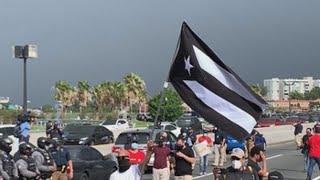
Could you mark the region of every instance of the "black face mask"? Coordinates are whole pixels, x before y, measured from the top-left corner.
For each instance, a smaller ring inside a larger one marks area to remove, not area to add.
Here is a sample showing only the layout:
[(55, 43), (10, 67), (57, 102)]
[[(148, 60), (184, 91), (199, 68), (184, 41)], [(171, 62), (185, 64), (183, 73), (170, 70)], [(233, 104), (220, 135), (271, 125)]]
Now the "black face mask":
[(10, 153), (12, 149), (12, 147), (8, 145), (8, 146), (3, 149), (6, 153)]
[(122, 173), (126, 171), (130, 168), (129, 159), (118, 159), (119, 168), (119, 172)]
[(177, 151), (181, 151), (183, 149), (183, 145), (177, 145), (176, 148)]

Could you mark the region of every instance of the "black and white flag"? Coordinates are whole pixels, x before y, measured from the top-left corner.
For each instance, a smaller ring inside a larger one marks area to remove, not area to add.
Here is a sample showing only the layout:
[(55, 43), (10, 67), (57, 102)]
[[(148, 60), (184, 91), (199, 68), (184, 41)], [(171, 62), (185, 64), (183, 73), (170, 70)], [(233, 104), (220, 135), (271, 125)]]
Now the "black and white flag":
[(182, 98), (193, 110), (197, 112), (206, 120), (210, 123), (217, 126), (238, 140), (243, 140), (253, 129), (256, 124), (256, 120), (260, 117), (267, 104), (260, 96), (256, 95), (244, 81), (217, 57), (213, 51), (191, 30), (185, 22), (182, 25), (181, 32), (173, 63), (170, 70), (169, 76), (169, 80), (173, 86)]

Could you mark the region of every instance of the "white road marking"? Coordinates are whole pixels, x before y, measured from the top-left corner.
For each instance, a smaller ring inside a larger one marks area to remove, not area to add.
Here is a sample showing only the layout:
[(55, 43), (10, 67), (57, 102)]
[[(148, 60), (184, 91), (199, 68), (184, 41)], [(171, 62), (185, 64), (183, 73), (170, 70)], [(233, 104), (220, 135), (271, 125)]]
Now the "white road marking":
[(320, 180), (320, 176), (316, 177), (311, 180)]
[(196, 179), (203, 178), (204, 177), (213, 175), (213, 173), (208, 173), (208, 174), (200, 176), (194, 177), (191, 179)]
[[(192, 179), (199, 179), (204, 177), (213, 175), (213, 173), (208, 173), (208, 174), (200, 176), (193, 177)], [(266, 158), (268, 160), (283, 156), (283, 154), (280, 154)], [(314, 180), (320, 180), (320, 176), (313, 179)]]
[(283, 156), (283, 154), (280, 154), (266, 158), (268, 160), (272, 159)]

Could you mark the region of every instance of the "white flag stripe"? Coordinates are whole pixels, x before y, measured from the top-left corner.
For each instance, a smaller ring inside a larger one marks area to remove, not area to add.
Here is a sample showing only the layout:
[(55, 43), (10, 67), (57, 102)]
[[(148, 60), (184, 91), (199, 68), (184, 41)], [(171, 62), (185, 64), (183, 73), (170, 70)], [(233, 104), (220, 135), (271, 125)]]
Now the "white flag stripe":
[(256, 122), (254, 118), (249, 114), (236, 106), (220, 97), (200, 84), (196, 81), (192, 81), (184, 80), (183, 82), (187, 85), (200, 100), (209, 107), (239, 126), (246, 130), (250, 134), (256, 124)]
[(195, 46), (193, 46), (194, 51), (196, 56), (197, 56), (197, 60), (201, 68), (218, 80), (225, 86), (238, 94), (249, 101), (258, 105), (262, 110), (266, 109), (267, 105), (260, 102), (238, 81), (235, 77), (223, 68), (221, 67), (216, 63), (208, 56), (200, 50)]

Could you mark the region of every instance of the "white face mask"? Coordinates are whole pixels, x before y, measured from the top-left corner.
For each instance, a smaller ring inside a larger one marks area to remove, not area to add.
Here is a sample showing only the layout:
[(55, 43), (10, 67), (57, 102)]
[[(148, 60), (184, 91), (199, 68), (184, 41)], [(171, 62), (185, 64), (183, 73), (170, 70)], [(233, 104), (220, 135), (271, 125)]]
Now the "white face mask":
[(235, 169), (240, 169), (242, 165), (240, 161), (241, 160), (233, 160), (232, 163), (232, 167)]

